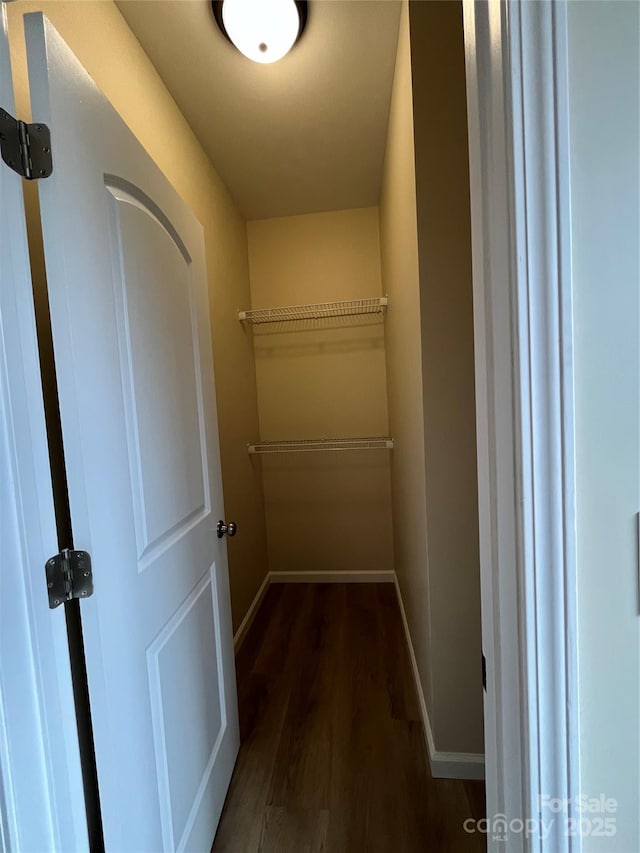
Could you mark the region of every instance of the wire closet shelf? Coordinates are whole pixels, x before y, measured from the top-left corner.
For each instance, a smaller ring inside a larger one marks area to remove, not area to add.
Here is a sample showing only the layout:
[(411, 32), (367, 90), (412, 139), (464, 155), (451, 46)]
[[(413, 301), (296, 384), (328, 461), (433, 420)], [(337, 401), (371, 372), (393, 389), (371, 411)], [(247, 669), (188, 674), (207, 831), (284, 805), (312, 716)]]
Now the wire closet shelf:
[(292, 321), (311, 320), (364, 315), (376, 315), (383, 316), (388, 303), (387, 297), (370, 298), (322, 303), (238, 311), (238, 319), (256, 325)]
[(325, 439), (274, 441), (269, 441), (248, 445), (248, 451), (250, 455), (261, 455), (277, 453), (298, 453), (302, 452), (371, 450), (376, 449), (393, 449), (394, 445), (393, 439), (389, 437), (367, 437), (361, 438)]

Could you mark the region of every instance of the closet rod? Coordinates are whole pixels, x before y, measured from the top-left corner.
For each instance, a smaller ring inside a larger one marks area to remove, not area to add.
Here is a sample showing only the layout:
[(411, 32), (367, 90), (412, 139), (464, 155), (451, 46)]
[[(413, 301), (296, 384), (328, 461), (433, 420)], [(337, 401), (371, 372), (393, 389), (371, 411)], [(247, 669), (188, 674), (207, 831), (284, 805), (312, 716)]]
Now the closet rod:
[(256, 324), (260, 324), (312, 319), (313, 320), (338, 317), (362, 315), (383, 315), (388, 303), (388, 297), (372, 298), (272, 308), (238, 311), (238, 320)]
[(247, 445), (249, 454), (256, 455), (275, 453), (290, 453), (326, 451), (338, 451), (384, 449), (393, 449), (394, 445), (393, 439), (389, 437), (369, 437), (361, 438), (324, 439), (288, 441), (270, 441)]

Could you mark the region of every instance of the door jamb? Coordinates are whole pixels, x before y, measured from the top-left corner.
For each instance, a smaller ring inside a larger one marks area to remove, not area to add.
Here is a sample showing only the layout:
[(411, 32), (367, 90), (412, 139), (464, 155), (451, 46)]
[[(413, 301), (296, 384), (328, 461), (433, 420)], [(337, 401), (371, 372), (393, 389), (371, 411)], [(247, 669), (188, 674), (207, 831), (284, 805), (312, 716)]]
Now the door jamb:
[[(464, 0), (471, 184), (482, 597), (484, 650), (488, 663), (485, 721), (489, 850), (579, 853), (582, 841), (565, 830), (579, 791), (579, 734), (576, 624), (577, 586), (576, 581), (572, 315), (566, 3), (480, 2)], [(549, 811), (549, 798), (558, 798), (569, 805), (557, 816)], [(510, 821), (533, 820), (529, 836)]]

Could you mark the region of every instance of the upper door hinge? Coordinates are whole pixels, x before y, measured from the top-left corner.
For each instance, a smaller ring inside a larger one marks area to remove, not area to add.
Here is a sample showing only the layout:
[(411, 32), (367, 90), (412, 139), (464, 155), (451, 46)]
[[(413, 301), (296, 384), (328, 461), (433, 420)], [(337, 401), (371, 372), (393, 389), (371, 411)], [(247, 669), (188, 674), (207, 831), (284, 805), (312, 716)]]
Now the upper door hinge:
[(58, 554), (50, 558), (45, 565), (50, 609), (54, 609), (65, 602), (74, 598), (85, 598), (93, 595), (93, 580), (90, 554), (85, 551), (77, 551), (65, 549)]
[(20, 175), (29, 180), (41, 179), (49, 177), (53, 170), (50, 129), (45, 124), (39, 123), (28, 124), (15, 118), (3, 109), (0, 109), (0, 151), (2, 158), (7, 165)]

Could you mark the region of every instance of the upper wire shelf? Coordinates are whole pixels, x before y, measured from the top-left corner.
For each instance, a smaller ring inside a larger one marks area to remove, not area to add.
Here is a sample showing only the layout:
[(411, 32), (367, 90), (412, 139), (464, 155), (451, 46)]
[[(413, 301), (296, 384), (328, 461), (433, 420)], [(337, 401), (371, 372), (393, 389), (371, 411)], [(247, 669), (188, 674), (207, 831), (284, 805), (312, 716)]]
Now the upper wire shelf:
[(288, 321), (315, 320), (330, 318), (367, 315), (378, 315), (383, 316), (388, 303), (387, 297), (372, 298), (270, 308), (242, 311), (238, 310), (238, 319), (255, 325), (284, 322)]
[(393, 449), (395, 443), (391, 437), (378, 437), (327, 439), (268, 441), (248, 445), (248, 451), (250, 455), (256, 455), (278, 453), (329, 451), (343, 451), (381, 449)]

